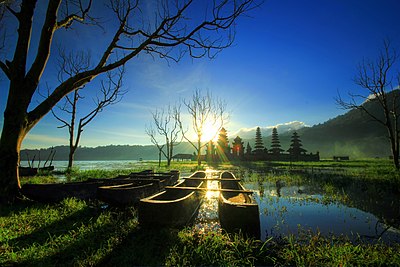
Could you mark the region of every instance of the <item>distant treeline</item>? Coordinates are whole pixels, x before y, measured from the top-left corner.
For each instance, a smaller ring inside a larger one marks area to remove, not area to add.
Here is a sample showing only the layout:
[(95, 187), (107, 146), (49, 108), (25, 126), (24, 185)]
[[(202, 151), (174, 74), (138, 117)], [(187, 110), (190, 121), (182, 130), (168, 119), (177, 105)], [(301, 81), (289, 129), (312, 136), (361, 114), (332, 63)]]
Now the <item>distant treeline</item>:
[[(158, 149), (152, 145), (108, 145), (110, 146), (88, 147), (79, 147), (75, 154), (75, 160), (137, 160), (141, 159), (146, 160), (154, 160), (158, 159)], [(54, 160), (68, 160), (69, 146), (55, 146), (57, 147), (42, 149), (25, 149), (21, 151), (21, 160), (32, 160), (35, 156), (35, 162), (39, 160), (44, 161), (48, 158), (52, 150), (55, 151)], [(181, 144), (175, 148), (178, 153), (188, 153), (188, 149), (190, 149), (187, 144)]]

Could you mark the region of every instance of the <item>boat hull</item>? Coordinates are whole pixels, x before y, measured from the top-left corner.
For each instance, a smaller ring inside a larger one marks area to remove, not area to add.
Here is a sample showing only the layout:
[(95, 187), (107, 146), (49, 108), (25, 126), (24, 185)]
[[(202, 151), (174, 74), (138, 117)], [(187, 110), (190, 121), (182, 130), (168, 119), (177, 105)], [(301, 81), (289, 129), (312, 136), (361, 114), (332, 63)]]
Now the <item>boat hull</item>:
[(129, 181), (113, 181), (107, 178), (107, 181), (103, 180), (98, 180), (79, 182), (62, 183), (46, 184), (24, 184), (21, 188), (22, 194), (30, 199), (35, 200), (41, 202), (56, 202), (60, 201), (65, 198), (72, 197), (84, 200), (96, 198), (97, 190), (99, 186), (118, 184), (129, 183)]
[[(140, 200), (138, 208), (139, 218), (139, 223), (143, 226), (152, 226), (156, 225), (158, 226), (181, 227), (190, 224), (196, 216), (205, 192), (193, 190), (184, 190), (176, 188), (168, 188), (165, 190), (152, 196)], [(205, 185), (204, 181), (198, 180), (184, 180), (176, 185), (176, 187), (186, 187), (201, 188)], [(198, 176), (190, 176), (192, 177), (205, 178), (205, 173), (201, 172), (201, 174), (195, 173)]]
[[(156, 175), (151, 174), (135, 173), (125, 176), (121, 176), (110, 179), (90, 179), (86, 181), (78, 182), (59, 183), (49, 184), (24, 184), (21, 189), (21, 193), (30, 199), (42, 202), (58, 202), (65, 198), (72, 197), (84, 200), (93, 199), (97, 198), (98, 187), (103, 187), (119, 185), (123, 187), (129, 188), (128, 184), (131, 184), (132, 192), (135, 191), (132, 187), (147, 184), (154, 184), (152, 187), (148, 186), (143, 188), (142, 192), (136, 194), (144, 197), (143, 191), (148, 196), (159, 191), (165, 186), (175, 183), (179, 176), (179, 172), (175, 173), (154, 174)], [(123, 200), (113, 200), (116, 202), (122, 202), (127, 201), (128, 196)], [(154, 191), (157, 187), (158, 191)], [(136, 199), (135, 195), (132, 199)]]
[(139, 179), (131, 183), (119, 185), (103, 186), (98, 187), (97, 192), (97, 198), (102, 201), (115, 206), (123, 206), (134, 205), (138, 203), (141, 199), (147, 197), (160, 191), (161, 188), (160, 181), (156, 180), (139, 180)]
[(49, 172), (54, 170), (54, 166), (49, 166), (37, 168), (33, 167), (21, 167), (20, 165), (19, 170), (19, 175), (22, 176), (34, 176), (38, 174), (40, 172)]
[[(258, 205), (252, 196), (248, 193), (234, 192), (221, 192), (219, 198), (218, 204), (220, 224), (222, 228), (228, 232), (241, 232), (246, 235), (258, 238), (260, 237), (260, 228), (259, 209)], [(246, 191), (242, 184), (237, 181), (220, 181), (221, 189), (229, 189), (241, 191)], [(234, 178), (233, 173), (231, 177), (226, 176), (224, 178)]]

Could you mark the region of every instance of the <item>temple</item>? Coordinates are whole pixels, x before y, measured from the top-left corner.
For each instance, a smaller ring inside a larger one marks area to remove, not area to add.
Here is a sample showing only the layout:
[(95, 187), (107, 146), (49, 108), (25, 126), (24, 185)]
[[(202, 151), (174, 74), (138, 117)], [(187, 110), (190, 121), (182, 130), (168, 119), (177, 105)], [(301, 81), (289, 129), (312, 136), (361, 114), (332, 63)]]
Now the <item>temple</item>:
[(303, 148), (303, 145), (297, 132), (293, 132), (290, 146), (286, 151), (282, 148), (279, 140), (279, 136), (276, 128), (273, 129), (272, 133), (271, 148), (269, 149), (264, 146), (262, 139), (261, 130), (257, 126), (254, 149), (253, 150), (248, 142), (244, 148), (244, 143), (240, 137), (238, 136), (234, 139), (231, 145), (229, 143), (226, 129), (222, 128), (219, 134), (218, 141), (215, 143), (211, 141), (207, 144), (206, 153), (203, 160), (212, 161), (221, 161), (221, 162), (234, 160), (249, 161), (320, 161), (319, 152), (314, 153), (307, 153), (307, 150)]

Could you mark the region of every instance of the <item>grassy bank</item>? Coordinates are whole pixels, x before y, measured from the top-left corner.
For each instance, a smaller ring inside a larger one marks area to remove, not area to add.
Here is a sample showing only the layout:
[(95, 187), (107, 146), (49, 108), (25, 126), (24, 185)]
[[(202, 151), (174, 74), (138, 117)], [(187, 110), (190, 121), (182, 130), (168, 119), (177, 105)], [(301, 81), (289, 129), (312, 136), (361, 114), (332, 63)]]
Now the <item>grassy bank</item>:
[(216, 265), (246, 266), (253, 265), (286, 265), (341, 266), (351, 265), (370, 266), (400, 266), (400, 245), (390, 246), (382, 244), (353, 244), (344, 238), (326, 238), (316, 233), (306, 233), (300, 237), (287, 237), (278, 240), (270, 239), (265, 242), (245, 238), (240, 235), (229, 235), (212, 232), (200, 233), (190, 229), (177, 230), (161, 229), (143, 229), (138, 224), (135, 208), (117, 209), (102, 209), (98, 203), (89, 203), (72, 199), (67, 199), (58, 204), (49, 205), (27, 202), (20, 203), (8, 208), (2, 207), (0, 211), (0, 266), (22, 265), (29, 266), (91, 266), (95, 265), (106, 266), (159, 265), (181, 266)]
[[(191, 228), (183, 229), (146, 229), (138, 224), (137, 211), (134, 207), (120, 208), (104, 208), (101, 203), (94, 201), (87, 202), (74, 199), (67, 199), (57, 204), (42, 204), (25, 200), (8, 207), (0, 206), (0, 266), (127, 266), (138, 265), (197, 266), (201, 265), (246, 266), (256, 265), (281, 266), (355, 266), (400, 266), (400, 244), (389, 245), (383, 244), (353, 243), (345, 237), (325, 237), (316, 232), (305, 232), (300, 235), (269, 239), (265, 242), (245, 238), (239, 234), (231, 235), (212, 232), (199, 232)], [(249, 176), (245, 179), (284, 180), (288, 183), (301, 183), (310, 179), (319, 180), (332, 195), (340, 194), (345, 185), (354, 184), (361, 188), (358, 182), (368, 185), (377, 184), (390, 188), (398, 184), (398, 173), (392, 169), (389, 161), (375, 160), (364, 160), (347, 162), (287, 163), (265, 163), (261, 162), (243, 165), (229, 163), (219, 164), (213, 168), (234, 170), (240, 176)], [(121, 171), (105, 171), (101, 170), (87, 171), (74, 170), (71, 174), (70, 180), (84, 180), (90, 178), (105, 178), (150, 168), (156, 171), (167, 171), (166, 167), (158, 168), (155, 162), (145, 162), (141, 168)], [(170, 169), (179, 169), (183, 173), (190, 173), (196, 169), (196, 164), (191, 162), (173, 164)], [(49, 176), (26, 179), (22, 182), (54, 182), (58, 178)], [(378, 185), (367, 189), (366, 193), (378, 195), (381, 189)], [(287, 170), (282, 173), (275, 173), (271, 167)], [(294, 168), (305, 171), (297, 174), (290, 173)], [(352, 198), (355, 204), (358, 199)]]

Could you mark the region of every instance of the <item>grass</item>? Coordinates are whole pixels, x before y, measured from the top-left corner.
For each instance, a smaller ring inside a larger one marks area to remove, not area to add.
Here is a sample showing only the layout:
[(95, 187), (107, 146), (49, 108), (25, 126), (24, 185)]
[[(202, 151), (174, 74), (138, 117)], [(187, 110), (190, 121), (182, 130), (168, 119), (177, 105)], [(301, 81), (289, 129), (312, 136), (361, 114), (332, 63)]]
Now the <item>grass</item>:
[[(0, 266), (130, 266), (134, 265), (157, 266), (161, 265), (174, 266), (251, 266), (255, 265), (284, 266), (400, 266), (400, 244), (387, 245), (382, 243), (353, 243), (345, 237), (323, 236), (317, 232), (303, 232), (299, 235), (271, 238), (264, 242), (246, 238), (240, 234), (229, 234), (217, 232), (200, 232), (192, 228), (180, 229), (149, 229), (139, 226), (137, 218), (137, 211), (134, 207), (122, 208), (103, 208), (99, 202), (87, 202), (74, 199), (66, 199), (59, 203), (47, 205), (26, 200), (8, 207), (0, 206)], [(398, 173), (392, 171), (388, 161), (362, 160), (363, 161), (338, 162), (299, 163), (295, 166), (280, 162), (278, 167), (293, 168), (314, 169), (314, 173), (308, 173), (291, 175), (290, 173), (276, 174), (268, 172), (258, 172), (266, 163), (257, 163), (257, 169), (250, 169), (228, 163), (220, 164), (217, 168), (234, 170), (238, 177), (247, 177), (253, 181), (283, 181), (289, 184), (300, 184), (311, 179), (320, 180), (326, 194), (334, 196), (342, 193), (343, 186), (352, 183), (358, 186), (360, 182), (369, 185), (374, 184), (390, 187), (397, 184)], [(71, 180), (83, 180), (89, 178), (112, 177), (141, 169), (133, 169), (125, 171), (83, 171), (75, 170), (71, 174)], [(170, 168), (189, 173), (197, 168), (195, 163), (174, 163)], [(57, 178), (49, 176), (29, 178), (29, 182), (54, 182)], [(169, 168), (158, 168), (156, 163), (146, 164), (144, 168), (153, 168), (157, 171), (165, 171)], [(370, 194), (379, 194), (379, 185), (367, 189)], [(316, 173), (316, 168), (325, 168), (338, 172)]]
[(326, 238), (317, 233), (305, 233), (297, 237), (291, 236), (280, 239), (270, 239), (264, 242), (246, 238), (239, 234), (231, 234), (211, 232), (198, 232), (190, 228), (180, 230), (158, 229), (141, 229), (137, 222), (137, 216), (135, 208), (117, 209), (103, 209), (96, 203), (89, 203), (73, 199), (66, 199), (58, 204), (49, 205), (27, 202), (20, 203), (0, 210), (0, 266), (20, 265), (25, 266), (121, 266), (144, 265), (189, 266), (249, 266), (258, 265), (339, 266), (400, 266), (400, 245), (389, 246), (382, 244), (353, 244), (344, 238)]

